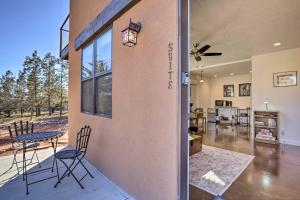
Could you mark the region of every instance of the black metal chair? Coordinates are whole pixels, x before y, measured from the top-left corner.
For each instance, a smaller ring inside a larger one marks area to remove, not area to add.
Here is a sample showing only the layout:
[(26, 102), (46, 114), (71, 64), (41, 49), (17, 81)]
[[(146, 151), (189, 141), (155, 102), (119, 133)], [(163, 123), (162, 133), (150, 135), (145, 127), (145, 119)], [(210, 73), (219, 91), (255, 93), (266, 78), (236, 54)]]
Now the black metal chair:
[[(91, 130), (90, 126), (85, 126), (78, 132), (77, 136), (76, 145), (76, 149), (65, 150), (57, 152), (54, 156), (55, 157), (57, 173), (58, 180), (54, 187), (56, 188), (58, 184), (61, 180), (67, 176), (68, 176), (72, 175), (73, 177), (83, 190), (84, 188), (80, 182), (89, 174), (91, 178), (95, 178), (92, 175), (83, 163), (82, 161), (87, 151), (87, 149), (91, 132)], [(75, 176), (73, 172), (74, 170), (79, 164), (86, 170), (86, 174), (81, 178), (79, 179)], [(59, 175), (57, 160), (59, 160), (63, 163), (66, 168), (66, 170), (63, 175), (60, 178)], [(71, 164), (67, 165), (66, 160), (71, 160)]]
[[(41, 144), (37, 143), (32, 143), (26, 144), (25, 148), (28, 149), (33, 149), (33, 153), (31, 158), (26, 160), (25, 162), (21, 161), (17, 161), (17, 154), (18, 152), (23, 150), (24, 148), (23, 144), (18, 144), (14, 141), (14, 137), (16, 137), (19, 135), (27, 134), (29, 133), (33, 133), (33, 128), (34, 130), (33, 123), (28, 124), (30, 123), (28, 121), (24, 122), (20, 121), (18, 126), (17, 122), (14, 122), (12, 126), (8, 126), (12, 147), (13, 152), (14, 156), (13, 158), (13, 162), (11, 166), (6, 172), (13, 168), (14, 165), (16, 165), (18, 175), (20, 174), (20, 170), (19, 170), (21, 167), (18, 166), (18, 163), (22, 163), (21, 162), (26, 164), (26, 166), (38, 163), (39, 167), (41, 168), (41, 167), (38, 156), (36, 151), (37, 147)], [(35, 156), (37, 160), (38, 161), (34, 163), (32, 162), (34, 157)], [(24, 179), (24, 172), (23, 174), (23, 181)], [(28, 163), (27, 165), (27, 161), (31, 161)], [(24, 166), (21, 168), (24, 170)], [(13, 129), (12, 127), (13, 125)]]

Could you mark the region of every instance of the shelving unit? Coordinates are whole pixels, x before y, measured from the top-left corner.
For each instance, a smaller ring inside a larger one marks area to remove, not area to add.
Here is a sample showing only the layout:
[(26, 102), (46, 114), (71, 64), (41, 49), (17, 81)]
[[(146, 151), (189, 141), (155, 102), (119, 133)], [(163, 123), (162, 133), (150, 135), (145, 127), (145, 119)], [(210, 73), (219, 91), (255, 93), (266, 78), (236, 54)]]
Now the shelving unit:
[(238, 123), (239, 125), (250, 126), (250, 108), (246, 108), (244, 109), (238, 109), (237, 112)]
[(254, 111), (254, 126), (255, 140), (256, 142), (260, 142), (272, 144), (279, 144), (279, 112), (277, 111)]

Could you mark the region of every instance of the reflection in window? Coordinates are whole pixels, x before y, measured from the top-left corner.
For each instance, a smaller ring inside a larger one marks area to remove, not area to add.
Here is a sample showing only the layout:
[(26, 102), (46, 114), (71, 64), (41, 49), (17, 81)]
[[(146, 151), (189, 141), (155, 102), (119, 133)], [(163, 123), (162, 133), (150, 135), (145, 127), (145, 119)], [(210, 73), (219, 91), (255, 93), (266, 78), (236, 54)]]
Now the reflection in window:
[(81, 69), (82, 79), (91, 78), (93, 74), (93, 54), (93, 44), (90, 44), (90, 45), (83, 49), (82, 54), (82, 67)]
[(81, 88), (81, 108), (82, 112), (100, 115), (111, 116), (112, 114), (112, 63), (111, 59), (112, 47), (112, 30), (110, 29), (104, 33), (91, 44), (82, 50), (82, 64), (81, 73), (82, 77)]
[(97, 46), (96, 65), (96, 73), (107, 72), (111, 70), (111, 58), (112, 40), (112, 33), (111, 28), (110, 30), (106, 32), (97, 39)]

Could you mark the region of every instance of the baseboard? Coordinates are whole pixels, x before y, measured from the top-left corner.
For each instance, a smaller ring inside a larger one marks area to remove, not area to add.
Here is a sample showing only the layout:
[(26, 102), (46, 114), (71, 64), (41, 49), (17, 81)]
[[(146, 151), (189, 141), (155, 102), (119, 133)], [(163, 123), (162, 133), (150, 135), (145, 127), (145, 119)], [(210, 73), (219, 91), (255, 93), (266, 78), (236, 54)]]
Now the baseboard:
[(285, 139), (281, 139), (280, 142), (280, 143), (285, 144), (297, 146), (300, 146), (300, 141), (298, 140)]

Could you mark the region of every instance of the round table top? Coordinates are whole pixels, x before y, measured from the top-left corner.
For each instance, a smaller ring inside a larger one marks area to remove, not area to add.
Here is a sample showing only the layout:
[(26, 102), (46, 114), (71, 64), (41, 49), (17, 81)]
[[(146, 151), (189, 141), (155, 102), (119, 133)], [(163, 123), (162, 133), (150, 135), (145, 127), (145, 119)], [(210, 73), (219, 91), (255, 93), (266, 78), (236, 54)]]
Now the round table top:
[(60, 131), (42, 131), (40, 132), (36, 132), (27, 134), (19, 135), (14, 138), (14, 142), (23, 142), (27, 143), (36, 142), (47, 141), (56, 138), (58, 138), (64, 135), (64, 132)]

